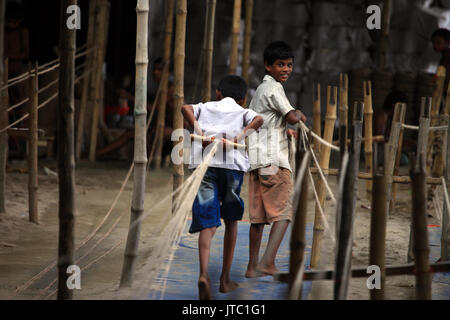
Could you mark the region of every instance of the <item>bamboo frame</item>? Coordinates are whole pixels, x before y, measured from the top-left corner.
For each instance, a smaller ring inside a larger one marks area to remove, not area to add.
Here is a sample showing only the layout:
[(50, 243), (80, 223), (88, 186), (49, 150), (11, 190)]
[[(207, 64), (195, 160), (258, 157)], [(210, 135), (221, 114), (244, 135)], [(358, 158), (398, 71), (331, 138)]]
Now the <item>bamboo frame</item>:
[(168, 7), (167, 7), (165, 31), (163, 61), (164, 66), (161, 81), (161, 95), (158, 102), (157, 132), (156, 139), (156, 143), (154, 161), (154, 166), (157, 170), (161, 168), (164, 133), (166, 114), (166, 107), (168, 96), (169, 70), (171, 52), (173, 28), (174, 10), (175, 4), (174, 0), (168, 0), (167, 3)]
[(38, 64), (34, 63), (34, 72), (30, 69), (30, 74), (31, 76), (29, 80), (30, 86), (30, 103), (28, 104), (29, 108), (29, 121), (28, 144), (28, 184), (29, 200), (28, 198), (29, 206), (29, 221), (34, 223), (39, 224), (38, 199), (37, 191), (38, 193), (38, 105), (39, 101), (38, 96), (38, 77), (37, 70)]
[(66, 14), (65, 10), (68, 6), (77, 4), (77, 0), (64, 0), (61, 5), (60, 26), (60, 46), (59, 93), (59, 106), (57, 131), (58, 151), (58, 173), (59, 195), (59, 234), (58, 257), (58, 300), (68, 300), (73, 298), (73, 290), (68, 289), (67, 284), (67, 279), (71, 275), (67, 273), (67, 268), (74, 263), (74, 241), (75, 237), (74, 233), (75, 221), (75, 163), (74, 140), (74, 89), (75, 67), (76, 39), (76, 30), (71, 30), (66, 27)]
[[(173, 124), (175, 130), (183, 128), (183, 122), (181, 110), (184, 102), (184, 74), (185, 52), (186, 25), (187, 7), (187, 0), (177, 0), (177, 6), (176, 31), (175, 35), (174, 64), (174, 119)], [(184, 166), (182, 162), (180, 165), (174, 164), (173, 167), (173, 189), (174, 191), (180, 187), (184, 180)], [(177, 196), (174, 194), (172, 201), (172, 214), (177, 206)], [(183, 144), (183, 137), (178, 142), (174, 141), (174, 148), (176, 149), (179, 143)], [(182, 148), (179, 156), (184, 157)]]
[[(365, 139), (364, 143), (365, 159), (365, 163), (366, 169), (369, 174), (373, 174), (373, 156), (372, 158), (373, 150), (373, 143), (372, 138), (373, 132), (372, 128), (373, 122), (372, 93), (372, 86), (370, 80), (366, 81), (365, 79), (364, 84), (364, 135)], [(367, 199), (371, 202), (372, 188), (372, 181), (368, 180), (366, 184), (366, 191)]]
[(341, 73), (339, 83), (339, 143), (340, 147), (341, 159), (346, 150), (349, 150), (346, 142), (348, 138), (348, 79), (348, 75)]
[(363, 119), (363, 113), (364, 105), (360, 102), (355, 103), (352, 131), (352, 142), (349, 155), (349, 160), (345, 174), (341, 179), (344, 179), (343, 188), (341, 192), (341, 203), (337, 208), (337, 216), (336, 220), (337, 234), (336, 263), (335, 271), (334, 298), (337, 300), (346, 300), (351, 271), (351, 264), (354, 220), (356, 207), (357, 187), (357, 176), (359, 168), (359, 163), (361, 147), (361, 142)]
[[(444, 175), (444, 166), (446, 159), (447, 134), (446, 130), (440, 130), (434, 133), (434, 137), (437, 142), (440, 142), (435, 145), (436, 154), (435, 152), (435, 157), (432, 169), (432, 177), (440, 177)], [(449, 120), (449, 116), (445, 114), (439, 115), (439, 126), (444, 126), (448, 127)]]
[(230, 58), (230, 62), (228, 72), (230, 74), (236, 74), (238, 63), (238, 56), (239, 50), (238, 50), (240, 31), (241, 14), (242, 4), (242, 0), (234, 0), (234, 5), (232, 22), (231, 39)]
[[(7, 164), (8, 156), (8, 135), (7, 131), (5, 131), (0, 133), (0, 213), (6, 212), (5, 199), (6, 168)], [(4, 128), (8, 127), (9, 123), (8, 110), (9, 99), (8, 94), (8, 90), (3, 90), (0, 94), (0, 100), (1, 104), (0, 109), (0, 126)], [(8, 83), (8, 59), (0, 60), (5, 62), (0, 66), (0, 76), (4, 83)], [(5, 2), (1, 0), (0, 1), (0, 10), (5, 10), (1, 6), (5, 7), (1, 2)], [(0, 34), (4, 31), (0, 24)], [(2, 13), (0, 11), (0, 18)], [(0, 44), (1, 47), (4, 44)], [(0, 52), (0, 56), (2, 55)]]
[(202, 97), (202, 102), (207, 102), (211, 100), (212, 76), (213, 61), (214, 41), (215, 18), (216, 6), (216, 0), (208, 0), (207, 4), (207, 17), (208, 17), (206, 26), (207, 30), (207, 34), (206, 41), (204, 48), (204, 55), (203, 74)]
[[(319, 136), (321, 136), (321, 90), (320, 83), (316, 83), (318, 84), (316, 85), (313, 84), (313, 106), (312, 111), (313, 125), (312, 129), (314, 133), (315, 133)], [(318, 143), (314, 144), (314, 151), (318, 154), (320, 151), (320, 145), (321, 144)]]
[[(322, 236), (324, 232), (324, 225), (323, 218), (321, 217), (318, 205), (316, 205), (315, 213), (313, 237), (310, 267), (314, 268), (319, 265), (320, 255), (320, 248)], [(333, 87), (333, 93), (334, 100), (332, 104), (331, 99), (331, 93), (332, 87), (328, 86), (327, 91), (327, 110), (325, 118), (325, 126), (323, 139), (330, 143), (333, 141), (333, 134), (336, 117), (337, 91), (337, 87)], [(323, 145), (321, 147), (319, 164), (325, 176), (329, 175), (328, 174), (331, 151), (330, 147)], [(317, 181), (317, 187), (316, 187), (319, 198), (320, 207), (324, 208), (325, 198), (325, 187), (323, 182), (321, 179)]]
[(250, 55), (251, 49), (252, 24), (253, 14), (254, 0), (246, 0), (245, 5), (245, 22), (244, 43), (242, 61), (242, 77), (248, 84), (249, 80)]
[(148, 30), (149, 0), (138, 0), (136, 8), (137, 20), (136, 47), (136, 62), (135, 97), (135, 108), (134, 112), (135, 120), (134, 159), (134, 181), (131, 207), (130, 226), (128, 233), (121, 278), (120, 283), (120, 287), (131, 287), (135, 270), (141, 226), (140, 222), (144, 209), (145, 190), (147, 155), (146, 145), (147, 119), (147, 78), (148, 56)]
[[(84, 70), (85, 76), (83, 83), (82, 89), (81, 100), (78, 123), (77, 124), (76, 151), (76, 160), (80, 159), (81, 154), (85, 123), (85, 117), (88, 99), (89, 90), (89, 86), (93, 78), (94, 73), (91, 72), (94, 62), (95, 55), (95, 51), (91, 50), (86, 56), (86, 61)], [(98, 2), (97, 0), (91, 0), (89, 3), (88, 33), (87, 36), (87, 48), (93, 48), (94, 46), (95, 23), (96, 13)]]
[(416, 160), (416, 164), (412, 160), (410, 173), (412, 182), (412, 222), (414, 242), (413, 249), (416, 267), (416, 299), (425, 300), (431, 300), (431, 276), (429, 262), (429, 247), (427, 225), (427, 200), (425, 178), (426, 178), (425, 163), (425, 158), (420, 153), (419, 156)]
[(443, 179), (445, 180), (444, 192), (444, 201), (442, 222), (441, 229), (442, 229), (441, 236), (441, 260), (446, 261), (450, 259), (449, 249), (450, 243), (450, 221), (449, 216), (450, 209), (447, 203), (446, 197), (448, 194), (448, 190), (445, 190), (449, 183), (450, 165), (450, 161), (449, 157), (450, 153), (450, 144), (448, 140), (449, 135), (450, 131), (450, 120), (447, 131), (446, 158), (446, 163), (444, 171), (444, 175)]
[(99, 13), (97, 17), (96, 25), (95, 29), (97, 33), (95, 38), (98, 39), (98, 48), (96, 53), (94, 79), (92, 87), (94, 94), (94, 102), (92, 118), (90, 143), (89, 154), (89, 161), (94, 162), (96, 152), (97, 140), (100, 118), (101, 98), (102, 72), (106, 49), (106, 22), (108, 17), (109, 7), (109, 3), (105, 0), (99, 0)]

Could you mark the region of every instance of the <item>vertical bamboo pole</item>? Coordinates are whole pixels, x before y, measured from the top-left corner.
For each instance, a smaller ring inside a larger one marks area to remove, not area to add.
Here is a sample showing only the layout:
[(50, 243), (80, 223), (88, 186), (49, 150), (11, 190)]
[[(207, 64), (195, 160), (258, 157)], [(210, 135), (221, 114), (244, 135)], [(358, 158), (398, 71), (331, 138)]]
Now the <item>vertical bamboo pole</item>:
[(31, 77), (30, 78), (30, 91), (29, 116), (28, 155), (28, 172), (29, 170), (28, 179), (29, 203), (29, 221), (35, 223), (39, 224), (38, 201), (38, 194), (37, 196), (38, 188), (38, 76), (37, 72), (38, 64), (34, 63), (34, 71), (30, 70)]
[(136, 58), (135, 62), (136, 66), (135, 91), (135, 109), (134, 113), (135, 117), (134, 166), (134, 182), (131, 208), (130, 227), (128, 233), (123, 266), (120, 284), (120, 287), (128, 287), (132, 286), (136, 260), (138, 253), (138, 249), (141, 225), (140, 220), (144, 209), (146, 171), (147, 158), (146, 143), (147, 92), (147, 78), (148, 56), (148, 28), (149, 0), (138, 0), (136, 9), (137, 17)]
[[(314, 224), (313, 237), (311, 256), (311, 260), (310, 264), (311, 268), (315, 268), (318, 266), (320, 259), (320, 247), (324, 229), (324, 222), (322, 217), (321, 217), (318, 205), (316, 205)], [(337, 89), (337, 87), (334, 87), (334, 101), (331, 103), (331, 93), (332, 87), (328, 86), (327, 91), (327, 110), (325, 118), (325, 126), (323, 139), (330, 143), (332, 143), (334, 127), (336, 119)], [(331, 150), (328, 146), (322, 145), (321, 150), (319, 164), (325, 176), (328, 175), (329, 164), (330, 160)], [(325, 206), (325, 187), (322, 180), (318, 179), (317, 187), (316, 187), (319, 198), (319, 202), (323, 209)]]
[[(367, 81), (364, 81), (364, 137), (365, 163), (367, 172), (371, 175), (373, 175), (373, 156), (372, 158), (373, 150), (373, 145), (372, 138), (373, 134), (372, 125), (373, 116), (372, 99), (372, 93), (371, 80)], [(366, 183), (366, 190), (367, 198), (370, 202), (372, 193), (372, 181), (368, 180)]]
[(169, 74), (169, 70), (171, 51), (173, 28), (173, 24), (174, 8), (175, 4), (174, 0), (168, 0), (167, 3), (168, 7), (167, 8), (164, 43), (163, 62), (164, 67), (162, 76), (161, 81), (161, 95), (158, 101), (158, 106), (157, 129), (155, 161), (154, 163), (157, 170), (161, 168), (164, 133), (166, 110), (168, 91)]
[(416, 299), (421, 300), (431, 300), (431, 282), (432, 276), (430, 272), (429, 259), (429, 247), (427, 227), (427, 205), (426, 184), (425, 159), (419, 155), (416, 160), (419, 164), (415, 165), (413, 160), (412, 162), (410, 171), (412, 190), (412, 221), (414, 240), (414, 246), (413, 250), (415, 259), (416, 269)]
[(232, 28), (230, 56), (230, 63), (228, 73), (231, 74), (236, 74), (237, 67), (238, 63), (238, 48), (240, 32), (241, 11), (242, 7), (242, 0), (234, 0), (234, 4), (232, 24)]
[[(5, 191), (6, 169), (7, 160), (8, 142), (8, 136), (7, 132), (2, 132), (0, 135), (0, 213), (6, 212), (5, 203)], [(3, 90), (0, 94), (0, 127), (5, 128), (8, 124), (8, 100), (4, 98), (6, 94), (7, 98), (7, 90)], [(0, 82), (2, 87), (7, 84), (8, 74), (7, 61), (4, 62), (4, 45), (3, 39), (0, 43)], [(4, 37), (5, 11), (6, 7), (6, 0), (0, 0), (0, 40), (5, 38)]]
[(390, 204), (392, 197), (392, 191), (393, 175), (399, 139), (400, 135), (400, 131), (404, 122), (406, 110), (406, 104), (402, 103), (396, 103), (395, 109), (391, 127), (390, 135), (388, 143), (385, 146), (385, 167), (386, 186), (387, 192), (387, 207), (389, 213)]
[[(446, 71), (445, 67), (441, 66), (438, 67), (436, 85), (433, 95), (430, 118), (430, 126), (436, 126), (439, 122), (439, 111), (441, 104)], [(430, 130), (428, 144), (426, 161), (427, 173), (431, 175), (432, 164), (433, 156), (433, 149), (435, 142), (435, 132)]]
[(381, 289), (374, 289), (370, 290), (370, 298), (373, 300), (384, 300), (385, 274), (385, 246), (386, 232), (387, 216), (386, 203), (387, 205), (386, 196), (386, 181), (384, 176), (378, 173), (374, 173), (373, 182), (371, 212), (370, 239), (370, 244), (369, 265), (374, 265), (379, 266), (381, 272), (380, 281)]
[(450, 115), (450, 81), (449, 84), (447, 88), (443, 88), (445, 89), (444, 90), (446, 89), (447, 91), (445, 92), (447, 92), (446, 96), (445, 103), (444, 113), (448, 115)]
[[(444, 174), (444, 167), (446, 151), (444, 148), (446, 147), (445, 143), (446, 137), (447, 132), (443, 130), (440, 130), (434, 133), (435, 139), (438, 142), (435, 147), (436, 151), (435, 156), (435, 160), (433, 164), (432, 173), (432, 177), (442, 177)], [(448, 126), (449, 116), (445, 114), (439, 115), (438, 124), (440, 126)], [(435, 187), (430, 187), (433, 189)]]
[(89, 158), (91, 162), (95, 161), (96, 148), (97, 144), (97, 137), (100, 118), (101, 91), (100, 87), (102, 84), (102, 73), (106, 47), (106, 24), (109, 8), (109, 3), (105, 0), (99, 0), (99, 10), (100, 10), (96, 24), (96, 28), (98, 39), (97, 45), (98, 45), (96, 56), (93, 86), (94, 90), (94, 102), (92, 118), (90, 143)]
[(382, 71), (386, 66), (386, 58), (388, 50), (389, 42), (390, 23), (391, 7), (391, 0), (384, 0), (383, 3), (381, 33), (379, 41), (378, 50), (378, 68)]
[[(313, 84), (313, 107), (312, 112), (313, 122), (313, 126), (312, 128), (313, 132), (320, 136), (321, 136), (321, 92), (320, 83), (316, 83), (318, 84), (316, 85)], [(317, 155), (320, 151), (320, 143), (316, 142), (315, 141), (314, 148), (314, 149)]]
[(254, 0), (246, 0), (245, 5), (245, 22), (244, 43), (242, 61), (242, 77), (248, 84), (249, 80), (250, 55), (251, 49), (251, 44), (252, 26), (253, 14)]
[(75, 68), (76, 34), (76, 30), (71, 30), (66, 27), (66, 21), (67, 17), (66, 10), (68, 6), (77, 4), (77, 0), (63, 0), (61, 6), (60, 39), (59, 95), (58, 122), (57, 126), (58, 156), (59, 212), (59, 235), (58, 258), (58, 300), (70, 300), (73, 296), (73, 291), (68, 289), (67, 284), (67, 280), (70, 275), (67, 271), (68, 266), (73, 265), (74, 257), (74, 250), (75, 202), (75, 166), (74, 143), (74, 90)]
[[(298, 201), (294, 198), (295, 215), (293, 221), (290, 244), (289, 281), (289, 291), (291, 294), (301, 298), (302, 289), (300, 285), (299, 292), (292, 292), (295, 280), (299, 271), (300, 267), (304, 265), (304, 253), (306, 246), (306, 229), (307, 211), (309, 191), (309, 180), (307, 177), (309, 168), (310, 154), (303, 149), (298, 149), (296, 162), (297, 166), (296, 171), (298, 175), (302, 174), (302, 176), (297, 176), (296, 180), (300, 178), (300, 189)], [(301, 173), (302, 166), (306, 169)], [(299, 138), (299, 148), (301, 143)]]
[[(175, 38), (174, 61), (175, 61), (174, 68), (174, 122), (173, 120), (174, 130), (181, 129), (183, 128), (183, 122), (181, 110), (184, 102), (184, 74), (185, 52), (186, 25), (187, 7), (187, 0), (177, 0), (177, 13)], [(184, 167), (182, 162), (180, 165), (174, 164), (173, 169), (173, 190), (178, 189), (182, 184), (184, 180)], [(176, 208), (177, 197), (174, 195), (172, 203), (172, 211)], [(183, 137), (178, 142), (174, 142), (174, 149), (179, 144), (183, 145)], [(183, 151), (181, 148), (180, 152), (180, 156), (183, 157)]]
[[(79, 116), (77, 127), (76, 150), (76, 160), (80, 159), (83, 139), (84, 131), (85, 116), (86, 112), (90, 82), (92, 82), (93, 76), (94, 74), (92, 70), (95, 56), (95, 52), (92, 51), (86, 55), (85, 76), (83, 82), (81, 103), (80, 107)], [(91, 0), (89, 3), (88, 33), (87, 36), (87, 50), (92, 49), (95, 45), (94, 39), (95, 31), (95, 20), (97, 4), (97, 0)]]
[(208, 4), (207, 8), (208, 12), (207, 32), (207, 41), (205, 50), (204, 61), (203, 79), (202, 92), (202, 101), (207, 102), (211, 100), (212, 76), (213, 60), (214, 38), (215, 17), (216, 5), (216, 0), (208, 0)]
[[(417, 157), (421, 157), (426, 160), (427, 152), (427, 147), (429, 138), (430, 116), (432, 102), (431, 98), (425, 99), (427, 98), (422, 97), (421, 101), (421, 105), (419, 123), (419, 128), (417, 148)], [(413, 254), (414, 241), (412, 221), (411, 220), (410, 229), (410, 234), (408, 248), (407, 258), (407, 262), (410, 262), (414, 260), (414, 252)]]
[(341, 159), (345, 152), (348, 148), (347, 146), (348, 130), (348, 75), (340, 73), (339, 90), (339, 133), (340, 149), (340, 153)]
[[(441, 232), (441, 261), (446, 261), (450, 259), (449, 249), (450, 243), (450, 222), (449, 216), (450, 208), (448, 208), (445, 197), (444, 198), (443, 215), (442, 219)], [(449, 139), (450, 127), (450, 120), (448, 125), (446, 135), (447, 133), (446, 140), (446, 154), (445, 159), (446, 163), (444, 171), (445, 185), (447, 186), (449, 185), (450, 167), (450, 143)], [(445, 189), (444, 192), (448, 192)]]
[(357, 189), (358, 183), (359, 163), (361, 147), (363, 116), (363, 105), (357, 102), (355, 106), (355, 115), (352, 127), (353, 131), (352, 134), (349, 160), (344, 181), (340, 210), (340, 212), (337, 212), (339, 222), (337, 238), (337, 250), (335, 274), (334, 296), (336, 300), (347, 300), (347, 295), (348, 287), (351, 275), (351, 265), (354, 221), (356, 206)]
[[(398, 144), (395, 162), (393, 176), (398, 176), (400, 172), (400, 163), (402, 152), (403, 143), (404, 129), (405, 128), (401, 127), (400, 131)], [(391, 199), (389, 208), (391, 213), (394, 207), (396, 198), (398, 184), (393, 182), (392, 187), (392, 197)]]

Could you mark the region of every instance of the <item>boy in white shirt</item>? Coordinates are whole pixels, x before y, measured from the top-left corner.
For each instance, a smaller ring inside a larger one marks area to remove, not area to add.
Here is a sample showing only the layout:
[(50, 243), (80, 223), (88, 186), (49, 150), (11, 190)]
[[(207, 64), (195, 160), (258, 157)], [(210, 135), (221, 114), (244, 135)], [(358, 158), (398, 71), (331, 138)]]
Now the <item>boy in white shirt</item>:
[[(199, 248), (200, 272), (198, 283), (200, 301), (211, 299), (210, 286), (210, 280), (208, 274), (208, 266), (211, 240), (215, 233), (217, 227), (221, 225), (221, 217), (224, 221), (225, 227), (222, 273), (220, 279), (220, 292), (226, 293), (233, 290), (239, 285), (230, 279), (230, 272), (237, 236), (237, 221), (242, 219), (244, 208), (244, 202), (240, 196), (240, 192), (244, 174), (249, 168), (249, 163), (246, 151), (237, 149), (227, 150), (224, 154), (221, 147), (219, 148), (203, 179), (192, 209), (192, 222), (189, 232), (193, 233), (200, 232), (198, 244)], [(225, 137), (241, 144), (247, 134), (259, 128), (263, 122), (262, 117), (252, 110), (241, 108), (245, 101), (247, 89), (247, 84), (241, 77), (230, 75), (223, 78), (220, 82), (216, 93), (217, 101), (192, 105), (184, 105), (182, 109), (183, 115), (196, 134), (221, 138)], [(191, 151), (190, 168), (195, 168), (200, 164), (203, 153), (202, 143), (194, 141)]]
[[(266, 73), (262, 83), (258, 87), (248, 108), (263, 116), (264, 123), (259, 132), (249, 136), (249, 153), (251, 166), (249, 180), (250, 238), (249, 261), (245, 276), (250, 278), (266, 274), (274, 275), (278, 270), (275, 266), (275, 258), (280, 245), (292, 216), (292, 207), (290, 203), (292, 188), (292, 171), (289, 163), (288, 136), (296, 137), (295, 131), (287, 128), (287, 123), (292, 125), (296, 124), (301, 120), (306, 122), (306, 118), (300, 110), (295, 110), (290, 104), (285, 94), (282, 84), (288, 80), (293, 68), (293, 51), (289, 45), (281, 41), (277, 41), (268, 45), (264, 52), (264, 62)], [(262, 259), (259, 263), (259, 253), (263, 231), (265, 224), (273, 224), (271, 230), (266, 250)]]

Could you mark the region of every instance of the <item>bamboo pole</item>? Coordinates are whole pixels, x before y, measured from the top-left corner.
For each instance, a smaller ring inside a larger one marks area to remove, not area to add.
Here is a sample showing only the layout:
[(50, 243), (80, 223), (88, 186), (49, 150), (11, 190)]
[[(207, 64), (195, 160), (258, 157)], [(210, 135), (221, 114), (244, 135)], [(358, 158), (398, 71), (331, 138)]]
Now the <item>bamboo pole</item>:
[[(441, 261), (446, 261), (450, 259), (449, 249), (450, 243), (450, 213), (449, 215), (450, 209), (448, 205), (446, 197), (444, 196), (444, 201), (442, 222), (441, 229)], [(444, 177), (445, 182), (444, 189), (444, 195), (449, 195), (448, 194), (448, 190), (446, 189), (449, 184), (450, 168), (450, 144), (448, 139), (450, 132), (450, 120), (448, 125), (446, 141), (447, 141), (446, 148), (446, 155), (445, 157), (446, 163), (444, 171)]]
[[(6, 168), (8, 156), (8, 136), (7, 132), (1, 132), (0, 135), (0, 213), (6, 213), (5, 202), (5, 194), (6, 172)], [(4, 128), (8, 126), (8, 98), (7, 94), (8, 90), (3, 90), (0, 94), (0, 127)], [(1, 87), (7, 85), (8, 79), (8, 63), (6, 59), (4, 62), (4, 41), (2, 40), (0, 44), (0, 79)], [(0, 39), (4, 39), (5, 12), (6, 6), (6, 0), (0, 0)]]
[(34, 63), (34, 73), (30, 66), (30, 72), (31, 76), (29, 80), (30, 86), (30, 93), (29, 114), (28, 153), (28, 180), (29, 202), (29, 221), (34, 223), (39, 224), (38, 199), (37, 191), (38, 193), (38, 103), (39, 105), (38, 96), (38, 64)]
[[(320, 259), (320, 249), (321, 241), (324, 231), (324, 222), (319, 209), (318, 205), (316, 205), (315, 214), (312, 246), (311, 255), (311, 260), (310, 265), (312, 269), (318, 266)], [(331, 93), (332, 87), (327, 87), (327, 110), (325, 118), (325, 126), (323, 139), (330, 143), (333, 141), (333, 134), (336, 117), (337, 87), (333, 87), (334, 94), (333, 96), (335, 101), (331, 102)], [(319, 164), (325, 176), (329, 174), (328, 173), (331, 151), (330, 147), (323, 145), (322, 144), (321, 149)], [(325, 197), (325, 187), (322, 180), (318, 179), (317, 187), (316, 187), (319, 199), (320, 206), (324, 209)]]
[[(435, 160), (433, 164), (432, 173), (432, 177), (440, 177), (444, 175), (444, 164), (446, 160), (446, 155), (447, 133), (444, 129), (434, 133), (436, 142), (435, 147), (436, 152), (435, 155)], [(448, 126), (449, 120), (449, 116), (445, 114), (439, 115), (439, 126)]]
[(377, 60), (379, 69), (382, 70), (386, 67), (386, 57), (388, 52), (389, 44), (390, 21), (391, 11), (391, 0), (384, 0), (383, 3), (381, 33), (378, 44), (378, 58)]
[(141, 225), (139, 221), (144, 210), (146, 171), (147, 158), (146, 143), (146, 135), (147, 97), (147, 78), (148, 56), (148, 28), (149, 0), (138, 0), (136, 9), (137, 17), (136, 58), (135, 99), (135, 109), (134, 113), (135, 117), (134, 180), (131, 209), (130, 226), (128, 233), (123, 266), (120, 284), (120, 287), (131, 287), (132, 285), (138, 249)]
[[(301, 283), (298, 287), (298, 291), (293, 289), (299, 272), (301, 267), (304, 266), (304, 260), (306, 244), (306, 225), (309, 189), (309, 180), (307, 177), (311, 155), (301, 147), (301, 139), (298, 140), (299, 148), (296, 157), (296, 162), (297, 166), (296, 171), (297, 175), (302, 175), (296, 177), (296, 181), (300, 178), (300, 190), (298, 193), (298, 201), (294, 200), (295, 213), (293, 221), (290, 244), (289, 279), (289, 290), (291, 297), (297, 297), (301, 299), (302, 288)], [(306, 169), (302, 172), (302, 166)]]
[(242, 77), (248, 84), (249, 80), (250, 55), (251, 49), (251, 44), (252, 26), (253, 14), (254, 0), (246, 0), (245, 5), (245, 22), (244, 43), (242, 61)]
[(238, 48), (240, 32), (241, 13), (242, 5), (242, 0), (234, 0), (234, 4), (232, 24), (231, 39), (230, 59), (230, 63), (228, 73), (231, 74), (236, 74), (237, 67), (238, 63)]
[(100, 115), (101, 94), (102, 76), (102, 72), (106, 49), (106, 26), (109, 9), (109, 3), (105, 0), (99, 0), (99, 13), (97, 17), (96, 26), (95, 30), (98, 31), (96, 35), (98, 48), (97, 47), (95, 66), (93, 86), (94, 94), (94, 102), (92, 118), (90, 143), (89, 158), (91, 162), (95, 161), (96, 148), (97, 144), (97, 136), (99, 127)]
[(173, 29), (174, 8), (175, 4), (174, 0), (168, 0), (167, 5), (166, 21), (165, 30), (163, 61), (164, 66), (161, 81), (161, 95), (158, 101), (157, 133), (156, 140), (156, 146), (154, 159), (154, 165), (156, 169), (160, 169), (162, 160), (162, 151), (164, 143), (164, 130), (166, 118), (166, 107), (168, 95), (169, 71)]
[[(441, 105), (443, 90), (444, 83), (446, 74), (446, 70), (444, 66), (439, 66), (437, 72), (436, 85), (433, 94), (431, 110), (430, 119), (430, 126), (436, 126), (439, 121), (439, 110)], [(433, 148), (435, 144), (435, 137), (437, 133), (433, 132), (430, 132), (428, 140), (427, 154), (426, 161), (427, 172), (430, 176), (431, 174), (433, 155)]]
[[(398, 144), (393, 174), (394, 176), (398, 176), (400, 172), (400, 162), (402, 153), (403, 141), (404, 132), (404, 128), (403, 125), (400, 129), (399, 139)], [(398, 184), (393, 181), (392, 188), (392, 196), (389, 208), (392, 213), (393, 207), (394, 209), (396, 197)]]
[[(365, 157), (365, 163), (366, 169), (369, 174), (373, 174), (373, 156), (372, 158), (373, 150), (373, 144), (372, 137), (373, 133), (372, 126), (373, 115), (372, 100), (372, 91), (371, 80), (368, 81), (364, 81), (364, 135), (365, 139), (364, 143)], [(367, 199), (371, 202), (372, 188), (372, 181), (368, 180), (366, 186), (366, 191)]]
[(429, 246), (427, 228), (427, 200), (425, 179), (426, 175), (425, 168), (425, 158), (421, 155), (416, 159), (417, 165), (412, 160), (410, 172), (412, 183), (412, 221), (414, 240), (414, 244), (413, 249), (416, 267), (416, 299), (423, 300), (431, 300), (431, 277), (429, 261)]
[(390, 136), (387, 144), (385, 144), (385, 152), (384, 156), (386, 184), (387, 196), (387, 204), (388, 212), (390, 212), (390, 204), (392, 197), (392, 191), (393, 175), (395, 163), (395, 159), (397, 154), (397, 150), (401, 127), (404, 122), (406, 110), (406, 104), (402, 103), (396, 103), (395, 109), (391, 127)]
[[(321, 136), (321, 90), (320, 83), (316, 83), (318, 84), (316, 85), (313, 84), (313, 106), (312, 113), (313, 121), (313, 125), (312, 129), (314, 133), (315, 133), (319, 136)], [(320, 151), (320, 146), (319, 142), (314, 144), (314, 149), (317, 155)]]
[(204, 51), (205, 52), (204, 56), (203, 73), (202, 98), (202, 102), (207, 102), (211, 100), (212, 76), (213, 60), (214, 38), (215, 17), (216, 5), (216, 0), (208, 0), (207, 11), (208, 11), (207, 18), (208, 16), (207, 27), (207, 40)]
[[(185, 52), (186, 25), (187, 7), (187, 0), (177, 0), (177, 8), (176, 31), (175, 35), (174, 64), (174, 119), (173, 124), (175, 130), (183, 128), (183, 122), (181, 110), (184, 102), (184, 74)], [(184, 180), (184, 167), (183, 162), (180, 164), (174, 164), (173, 169), (173, 189), (174, 191), (180, 187)], [(177, 202), (177, 196), (174, 194), (172, 202), (172, 212), (176, 208)], [(174, 148), (176, 149), (178, 144), (183, 145), (183, 137), (178, 142), (174, 141)], [(181, 149), (179, 154), (183, 159), (183, 150)]]
[(450, 115), (450, 81), (447, 88), (443, 88), (447, 90), (446, 92), (447, 92), (445, 101), (444, 114), (449, 115)]
[(74, 90), (75, 68), (76, 36), (76, 30), (71, 30), (66, 27), (66, 7), (77, 4), (77, 0), (64, 0), (61, 5), (60, 40), (59, 95), (58, 122), (57, 126), (58, 156), (59, 212), (59, 235), (58, 258), (58, 300), (70, 300), (73, 296), (73, 291), (67, 288), (67, 279), (71, 275), (67, 273), (67, 268), (74, 263), (74, 250), (75, 204), (75, 171), (74, 138)]
[(370, 298), (373, 300), (384, 300), (385, 274), (385, 251), (386, 229), (387, 220), (386, 199), (386, 181), (384, 175), (378, 174), (374, 174), (372, 194), (370, 236), (370, 246), (369, 265), (375, 265), (379, 267), (381, 272), (380, 279), (380, 289), (377, 288), (370, 290)]
[(355, 114), (352, 127), (352, 142), (349, 155), (349, 160), (344, 180), (343, 188), (341, 196), (342, 202), (337, 211), (337, 225), (338, 229), (337, 236), (337, 250), (335, 274), (334, 297), (337, 300), (347, 300), (347, 295), (348, 287), (351, 275), (351, 265), (354, 221), (356, 208), (357, 186), (357, 176), (359, 168), (359, 163), (361, 147), (361, 143), (364, 105), (360, 102), (355, 102)]
[(348, 75), (340, 73), (339, 90), (339, 139), (340, 151), (341, 159), (348, 147), (346, 142), (348, 138)]
[[(81, 103), (80, 106), (79, 117), (77, 127), (76, 150), (76, 160), (80, 159), (81, 155), (82, 145), (83, 141), (84, 129), (85, 117), (88, 99), (89, 88), (89, 84), (93, 81), (93, 77), (94, 73), (90, 70), (93, 68), (95, 53), (93, 50), (86, 55), (86, 62), (84, 70), (85, 76), (83, 82)], [(95, 21), (97, 5), (97, 0), (91, 0), (89, 3), (88, 33), (87, 36), (87, 48), (88, 50), (94, 47), (95, 43), (94, 41), (95, 29)]]

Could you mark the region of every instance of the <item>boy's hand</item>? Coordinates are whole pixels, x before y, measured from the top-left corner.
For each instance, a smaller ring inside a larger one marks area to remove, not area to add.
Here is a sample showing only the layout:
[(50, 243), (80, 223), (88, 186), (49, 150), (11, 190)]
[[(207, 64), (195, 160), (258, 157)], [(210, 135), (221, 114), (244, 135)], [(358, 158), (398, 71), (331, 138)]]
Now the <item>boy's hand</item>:
[(292, 129), (287, 129), (287, 134), (288, 138), (292, 138), (297, 139), (297, 131)]
[(302, 122), (306, 122), (307, 118), (300, 110), (297, 110), (295, 111), (298, 117), (299, 117)]

